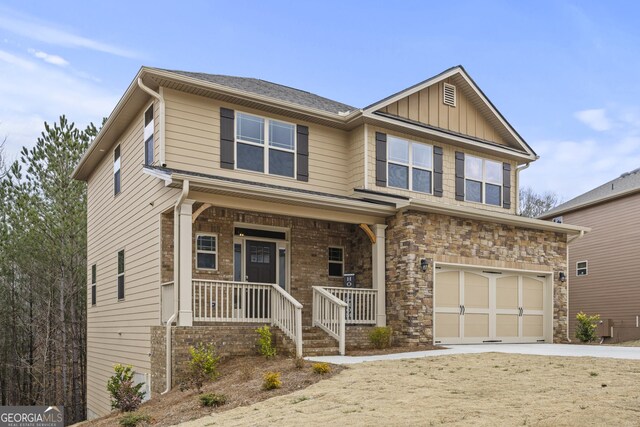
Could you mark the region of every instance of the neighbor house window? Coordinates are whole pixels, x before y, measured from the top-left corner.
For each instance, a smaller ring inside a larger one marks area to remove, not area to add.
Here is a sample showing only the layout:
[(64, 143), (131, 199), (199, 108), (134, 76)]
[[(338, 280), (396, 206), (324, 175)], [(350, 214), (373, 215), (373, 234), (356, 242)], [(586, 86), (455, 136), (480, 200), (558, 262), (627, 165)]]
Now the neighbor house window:
[(119, 144), (114, 151), (114, 162), (113, 166), (114, 172), (114, 195), (119, 194), (121, 189), (121, 163), (120, 156), (121, 158), (120, 148)]
[(433, 146), (389, 136), (388, 137), (388, 186), (393, 187), (426, 193), (432, 193)]
[(144, 115), (144, 129), (145, 161), (145, 165), (149, 165), (153, 164), (154, 158), (154, 119), (153, 104), (147, 110)]
[(94, 306), (96, 305), (96, 294), (97, 272), (97, 268), (96, 264), (93, 264), (91, 270), (91, 305)]
[(295, 125), (283, 122), (242, 113), (237, 113), (236, 120), (237, 168), (275, 175), (289, 177), (295, 177)]
[(125, 297), (125, 279), (124, 275), (125, 273), (125, 250), (119, 250), (117, 257), (117, 292), (118, 300), (123, 300)]
[(465, 158), (465, 200), (475, 202), (498, 206), (501, 206), (501, 201), (503, 178), (503, 167), (502, 163), (468, 155)]
[(581, 261), (576, 263), (576, 275), (579, 276), (583, 276), (587, 275), (588, 271), (587, 266), (588, 268), (587, 261)]
[(217, 235), (212, 235), (198, 234), (196, 237), (196, 265), (198, 269), (208, 269), (215, 270), (217, 267)]
[(339, 247), (328, 247), (328, 258), (329, 260), (328, 267), (329, 277), (342, 277), (344, 270), (344, 257), (343, 248)]

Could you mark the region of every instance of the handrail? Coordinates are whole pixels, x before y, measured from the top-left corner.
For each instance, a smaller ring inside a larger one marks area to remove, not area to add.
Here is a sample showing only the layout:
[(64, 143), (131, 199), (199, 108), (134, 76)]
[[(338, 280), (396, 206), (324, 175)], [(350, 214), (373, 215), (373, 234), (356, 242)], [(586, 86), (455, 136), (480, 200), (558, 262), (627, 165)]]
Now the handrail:
[(278, 285), (273, 284), (274, 289), (285, 298), (290, 302), (297, 308), (302, 309), (303, 305), (293, 298), (290, 294), (286, 292)]
[(313, 308), (312, 312), (313, 320), (313, 325), (322, 329), (334, 338), (338, 340), (339, 346), (339, 351), (341, 355), (345, 355), (345, 342), (346, 336), (345, 315), (348, 305), (321, 287), (317, 286), (313, 286)]

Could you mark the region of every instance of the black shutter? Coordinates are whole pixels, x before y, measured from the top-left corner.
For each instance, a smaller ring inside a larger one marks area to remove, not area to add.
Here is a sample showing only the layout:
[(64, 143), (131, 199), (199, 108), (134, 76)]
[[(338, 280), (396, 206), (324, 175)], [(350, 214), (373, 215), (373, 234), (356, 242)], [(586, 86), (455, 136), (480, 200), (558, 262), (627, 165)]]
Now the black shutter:
[(309, 167), (308, 169), (309, 162), (308, 158), (309, 154), (308, 137), (309, 133), (308, 126), (298, 125), (296, 126), (297, 138), (296, 146), (297, 166), (297, 180), (308, 182), (309, 178)]
[(376, 132), (376, 185), (379, 186), (386, 187), (387, 183), (387, 135), (383, 133)]
[(503, 163), (503, 208), (510, 209), (511, 205), (511, 165), (508, 163)]
[(464, 172), (464, 153), (460, 152), (455, 152), (455, 199), (460, 201), (464, 200), (465, 191)]
[(434, 161), (433, 165), (434, 167), (433, 171), (434, 175), (434, 185), (433, 192), (434, 196), (441, 197), (443, 196), (443, 151), (442, 147), (434, 146), (433, 149), (434, 157)]
[(224, 108), (220, 108), (220, 133), (221, 137), (220, 144), (220, 164), (221, 168), (230, 169), (234, 169), (235, 136), (234, 127), (234, 110)]

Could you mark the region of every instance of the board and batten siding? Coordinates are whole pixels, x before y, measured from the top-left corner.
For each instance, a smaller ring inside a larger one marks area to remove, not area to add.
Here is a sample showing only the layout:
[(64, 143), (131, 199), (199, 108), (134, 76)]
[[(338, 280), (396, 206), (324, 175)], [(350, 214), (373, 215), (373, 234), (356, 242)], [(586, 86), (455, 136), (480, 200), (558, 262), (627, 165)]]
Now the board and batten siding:
[[(311, 123), (305, 122), (203, 97), (166, 89), (164, 93), (166, 106), (166, 167), (200, 173), (233, 178), (301, 189), (318, 191), (338, 195), (348, 195), (350, 191), (351, 173), (350, 159), (352, 154), (350, 148), (350, 136), (348, 132)], [(290, 123), (309, 126), (309, 182), (298, 181), (294, 178), (280, 177), (263, 173), (233, 169), (221, 169), (220, 164), (220, 107)]]
[(450, 78), (414, 93), (379, 110), (386, 113), (440, 128), (503, 145), (508, 145), (505, 141), (463, 92), (460, 87), (456, 87), (456, 106), (452, 107), (443, 103), (443, 93), (444, 83), (455, 84)]
[[(88, 319), (87, 336), (87, 406), (91, 415), (104, 415), (111, 411), (110, 401), (106, 388), (107, 380), (113, 373), (113, 366), (117, 363), (132, 364), (136, 373), (150, 373), (150, 326), (160, 325), (160, 221), (160, 213), (172, 207), (180, 190), (165, 187), (161, 181), (143, 173), (144, 155), (143, 130), (143, 114), (150, 102), (107, 153), (88, 179), (88, 237), (88, 282), (90, 282), (92, 265), (97, 264), (97, 306), (91, 306), (90, 283), (87, 284)], [(125, 300), (117, 301), (117, 254), (120, 249), (125, 249)], [(118, 143), (121, 149), (121, 193), (114, 197), (113, 180), (113, 150)], [(157, 102), (154, 106), (155, 114), (155, 163), (158, 162), (158, 144), (159, 110)]]
[[(416, 199), (427, 200), (445, 204), (471, 207), (503, 213), (516, 214), (516, 193), (515, 176), (516, 162), (502, 158), (429, 140), (371, 125), (368, 128), (368, 180), (370, 189), (381, 192), (400, 195)], [(439, 197), (429, 194), (390, 187), (376, 186), (376, 150), (375, 135), (377, 131), (400, 138), (436, 146), (442, 147), (443, 151), (443, 196)], [(508, 210), (500, 206), (494, 206), (475, 202), (459, 201), (455, 199), (455, 151), (465, 152), (465, 154), (487, 159), (511, 164), (510, 180), (511, 186), (511, 206)]]
[[(640, 193), (582, 209), (562, 215), (563, 222), (592, 228), (584, 237), (575, 240), (569, 246), (569, 304), (570, 336), (574, 340), (576, 327), (575, 316), (581, 310), (590, 315), (599, 314), (602, 320), (612, 319), (614, 323), (614, 340), (640, 339), (640, 328), (636, 327), (636, 316), (640, 316), (640, 214)], [(578, 261), (588, 261), (588, 274), (584, 276), (576, 276), (576, 265)]]

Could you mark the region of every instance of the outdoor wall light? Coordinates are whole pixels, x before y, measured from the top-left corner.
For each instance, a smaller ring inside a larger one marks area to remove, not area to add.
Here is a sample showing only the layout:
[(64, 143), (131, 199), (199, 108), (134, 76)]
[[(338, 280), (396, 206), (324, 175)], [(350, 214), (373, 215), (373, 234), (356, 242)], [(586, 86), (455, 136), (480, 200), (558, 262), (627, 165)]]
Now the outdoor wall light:
[(428, 265), (428, 261), (427, 260), (423, 258), (420, 262), (420, 265), (422, 272), (426, 272), (427, 270)]
[(564, 283), (565, 281), (566, 283), (566, 276), (564, 272), (559, 272), (558, 277), (560, 282)]

